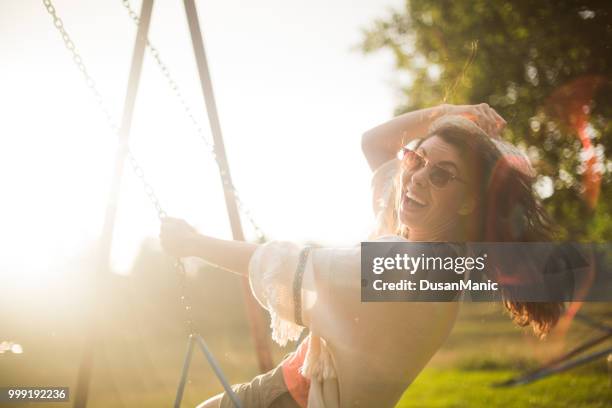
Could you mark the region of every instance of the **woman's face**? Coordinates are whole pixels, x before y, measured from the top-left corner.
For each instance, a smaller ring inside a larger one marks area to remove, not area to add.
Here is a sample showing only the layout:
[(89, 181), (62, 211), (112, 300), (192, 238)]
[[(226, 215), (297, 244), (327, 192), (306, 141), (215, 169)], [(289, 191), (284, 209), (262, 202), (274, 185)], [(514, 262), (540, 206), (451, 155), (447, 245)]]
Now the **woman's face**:
[[(426, 158), (429, 164), (412, 170), (402, 165), (402, 173), (400, 174), (401, 198), (399, 209), (399, 220), (410, 229), (412, 238), (413, 233), (429, 239), (444, 237), (446, 233), (452, 233), (457, 224), (460, 215), (469, 213), (473, 206), (473, 202), (468, 196), (468, 186), (465, 182), (469, 182), (467, 168), (457, 148), (436, 136), (432, 136), (422, 142), (415, 150), (421, 155)], [(451, 179), (443, 186), (436, 186), (430, 182), (430, 175), (435, 164), (462, 180)]]

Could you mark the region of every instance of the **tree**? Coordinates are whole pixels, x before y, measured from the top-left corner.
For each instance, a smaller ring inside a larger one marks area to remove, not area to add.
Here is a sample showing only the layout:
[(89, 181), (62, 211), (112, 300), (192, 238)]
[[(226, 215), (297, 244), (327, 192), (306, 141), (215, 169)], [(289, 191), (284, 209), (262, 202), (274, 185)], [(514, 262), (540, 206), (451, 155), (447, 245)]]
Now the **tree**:
[(612, 161), (605, 155), (611, 149), (612, 129), (609, 119), (612, 112), (612, 8), (610, 2), (590, 0), (580, 2), (564, 0), (520, 1), (484, 1), (419, 0), (407, 1), (404, 10), (392, 11), (387, 17), (376, 21), (363, 34), (362, 49), (366, 54), (383, 49), (393, 52), (396, 69), (405, 82), (400, 84), (402, 100), (396, 114), (442, 103), (488, 103), (509, 121), (504, 136), (525, 150), (538, 170), (537, 190), (550, 212), (563, 229), (559, 238), (577, 240), (612, 240), (612, 218), (610, 214), (612, 203)]

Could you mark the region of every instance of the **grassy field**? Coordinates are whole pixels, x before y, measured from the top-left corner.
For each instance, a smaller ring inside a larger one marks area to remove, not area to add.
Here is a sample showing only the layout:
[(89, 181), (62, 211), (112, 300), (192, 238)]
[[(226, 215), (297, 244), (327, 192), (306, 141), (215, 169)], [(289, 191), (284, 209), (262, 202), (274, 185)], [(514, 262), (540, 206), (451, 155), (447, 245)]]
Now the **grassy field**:
[(501, 370), (471, 370), (427, 368), (418, 378), (405, 394), (397, 408), (438, 407), (542, 407), (609, 407), (612, 403), (612, 391), (608, 383), (605, 373), (600, 372), (594, 367), (592, 371), (561, 374), (552, 378), (517, 388), (493, 388), (489, 384), (506, 379), (516, 373), (515, 371)]
[[(598, 334), (595, 330), (575, 321), (541, 342), (526, 330), (514, 327), (497, 304), (464, 304), (457, 325), (446, 343), (404, 395), (398, 407), (597, 407), (612, 406), (612, 390), (605, 360), (528, 385), (506, 389), (490, 387), (492, 383), (505, 379), (539, 364), (581, 342)], [(153, 253), (146, 253), (136, 264), (133, 275), (129, 277), (114, 276), (99, 282), (96, 291), (100, 304), (95, 324), (97, 332), (96, 362), (92, 379), (89, 407), (167, 407), (172, 405), (186, 345), (186, 332), (178, 282), (172, 273), (168, 260)], [(80, 275), (74, 275), (52, 286), (26, 292), (6, 285), (0, 286), (0, 340), (15, 341), (23, 346), (23, 354), (0, 353), (0, 386), (69, 386), (74, 391), (77, 370), (90, 316), (81, 306), (94, 294), (84, 288)], [(189, 293), (192, 299), (194, 315), (204, 337), (233, 382), (247, 381), (256, 374), (256, 362), (244, 315), (239, 282), (236, 277), (219, 271), (207, 270), (190, 280)], [(192, 406), (221, 390), (203, 356), (195, 353), (183, 406)], [(591, 304), (584, 307), (583, 311), (612, 323), (612, 304)], [(66, 407), (67, 404), (32, 404), (37, 407)], [(276, 362), (288, 351), (274, 348)]]
[[(464, 304), (459, 319), (448, 341), (405, 393), (398, 407), (585, 407), (612, 407), (612, 373), (608, 372), (606, 361), (601, 360), (526, 385), (511, 387), (497, 387), (491, 386), (534, 368), (585, 340), (598, 336), (599, 332), (575, 321), (564, 331), (560, 329), (544, 340), (537, 340), (528, 330), (515, 327), (509, 323), (500, 306), (495, 304)], [(589, 304), (582, 307), (583, 312), (609, 322), (612, 315), (612, 307), (608, 304)]]

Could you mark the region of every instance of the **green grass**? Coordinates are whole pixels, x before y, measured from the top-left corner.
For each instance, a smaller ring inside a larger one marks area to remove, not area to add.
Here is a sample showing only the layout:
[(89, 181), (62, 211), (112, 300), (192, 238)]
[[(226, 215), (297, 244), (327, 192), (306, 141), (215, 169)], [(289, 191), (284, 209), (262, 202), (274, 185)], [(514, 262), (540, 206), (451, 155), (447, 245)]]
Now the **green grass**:
[[(546, 339), (538, 340), (529, 330), (515, 327), (504, 314), (499, 304), (463, 304), (456, 327), (444, 345), (404, 394), (397, 408), (452, 407), (612, 407), (612, 372), (608, 372), (606, 361), (600, 360), (526, 385), (510, 387), (496, 387), (492, 385), (516, 376), (528, 370), (535, 368), (590, 338), (597, 336), (600, 332), (577, 322), (572, 322), (566, 329), (560, 328), (549, 335)], [(592, 303), (583, 305), (582, 311), (601, 320), (610, 322), (612, 315), (612, 305), (605, 303)], [(604, 348), (604, 344), (594, 350)]]
[(608, 383), (607, 375), (603, 372), (571, 373), (560, 374), (553, 377), (523, 386), (507, 388), (490, 387), (492, 383), (502, 381), (518, 373), (502, 370), (497, 371), (487, 370), (467, 370), (426, 368), (404, 394), (397, 408), (408, 408), (437, 407), (452, 408), (485, 407), (515, 407), (519, 408), (554, 407), (590, 407), (610, 407), (612, 403), (612, 390)]

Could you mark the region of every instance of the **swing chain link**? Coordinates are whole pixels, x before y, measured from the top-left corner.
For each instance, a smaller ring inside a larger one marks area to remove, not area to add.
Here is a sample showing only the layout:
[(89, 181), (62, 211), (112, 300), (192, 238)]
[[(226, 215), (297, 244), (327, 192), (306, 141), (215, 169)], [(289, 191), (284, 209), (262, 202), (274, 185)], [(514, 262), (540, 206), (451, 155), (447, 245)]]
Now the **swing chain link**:
[[(158, 49), (147, 39), (146, 45), (150, 53), (177, 99), (195, 130), (204, 143), (207, 148), (207, 152), (213, 156), (215, 156), (214, 144), (207, 139), (205, 135), (202, 127), (192, 112), (191, 108), (188, 104), (181, 91), (177, 82), (173, 78), (166, 63), (162, 60)], [(122, 4), (126, 9), (130, 17), (137, 26), (140, 20), (138, 14), (131, 7), (129, 0), (122, 0)]]
[(130, 165), (134, 174), (140, 181), (143, 186), (145, 193), (155, 208), (159, 220), (162, 220), (167, 217), (167, 213), (165, 211), (162, 207), (159, 199), (155, 193), (153, 188), (147, 181), (144, 174), (144, 171), (137, 161), (133, 154), (128, 150), (127, 154), (127, 158)]
[[(62, 19), (57, 15), (56, 10), (51, 0), (43, 0), (43, 3), (53, 20), (53, 24), (59, 32), (66, 48), (72, 54), (72, 59), (85, 80), (87, 86), (92, 93), (98, 106), (102, 111), (108, 126), (118, 136), (119, 130), (119, 126), (115, 123), (109, 110), (106, 106), (93, 78), (91, 77), (75, 44), (66, 30)], [(167, 216), (162, 207), (159, 199), (152, 187), (145, 178), (144, 171), (131, 151), (128, 146), (120, 146), (120, 148), (125, 148), (127, 157), (133, 172), (143, 185), (144, 191), (156, 210), (159, 220)]]
[(76, 46), (69, 35), (64, 26), (63, 20), (57, 15), (55, 7), (50, 0), (43, 0), (43, 3), (47, 11), (52, 17), (54, 25), (59, 32), (66, 48), (71, 54), (73, 61), (82, 75), (88, 87), (93, 94), (96, 102), (101, 109), (109, 125), (115, 133), (119, 131), (118, 126), (113, 121), (110, 112), (105, 105), (103, 98), (97, 88), (95, 81), (90, 75), (85, 65), (81, 56), (78, 52)]
[[(204, 143), (208, 154), (210, 154), (219, 166), (223, 185), (232, 191), (239, 210), (244, 216), (253, 229), (257, 242), (262, 243), (266, 241), (266, 236), (253, 217), (250, 211), (241, 198), (237, 189), (229, 179), (226, 172), (220, 162), (215, 150), (214, 144), (209, 141), (204, 133), (203, 128), (194, 115), (192, 110), (184, 97), (180, 88), (177, 82), (173, 77), (167, 65), (163, 60), (158, 49), (148, 39), (146, 44), (150, 53), (175, 96), (178, 100), (196, 133), (200, 137)], [(129, 0), (122, 0), (122, 3), (133, 22), (138, 25), (140, 20), (138, 14), (131, 6)]]

